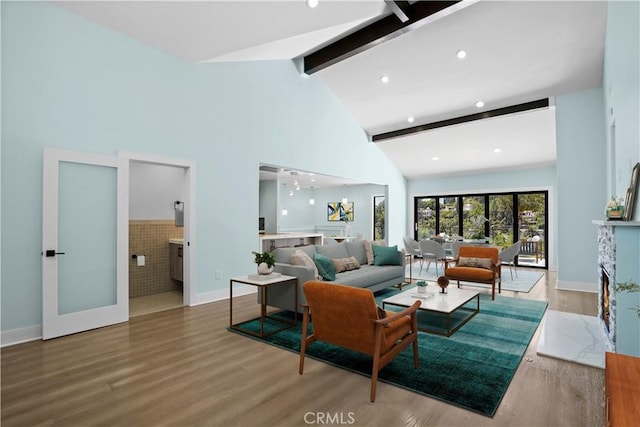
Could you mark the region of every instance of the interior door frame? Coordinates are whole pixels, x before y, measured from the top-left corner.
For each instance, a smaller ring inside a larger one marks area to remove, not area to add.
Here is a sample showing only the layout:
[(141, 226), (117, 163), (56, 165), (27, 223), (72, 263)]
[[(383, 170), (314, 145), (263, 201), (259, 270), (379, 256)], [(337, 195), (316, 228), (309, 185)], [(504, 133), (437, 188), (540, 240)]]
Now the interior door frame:
[[(43, 167), (42, 270), (42, 300), (42, 339), (48, 339), (127, 321), (129, 309), (128, 300), (128, 232), (129, 172), (128, 163), (116, 157), (61, 149), (45, 146), (43, 154)], [(59, 315), (58, 262), (56, 256), (48, 257), (44, 252), (48, 250), (66, 250), (58, 246), (59, 202), (59, 166), (61, 162), (84, 164), (117, 168), (116, 216), (117, 220), (116, 252), (116, 304)]]
[(132, 161), (158, 165), (184, 168), (186, 185), (185, 193), (184, 216), (183, 275), (183, 304), (187, 306), (196, 305), (196, 289), (193, 279), (195, 277), (194, 270), (195, 267), (192, 254), (195, 247), (195, 196), (194, 192), (195, 184), (195, 163), (186, 160), (146, 154), (129, 152), (119, 152), (118, 157), (126, 160), (128, 164)]

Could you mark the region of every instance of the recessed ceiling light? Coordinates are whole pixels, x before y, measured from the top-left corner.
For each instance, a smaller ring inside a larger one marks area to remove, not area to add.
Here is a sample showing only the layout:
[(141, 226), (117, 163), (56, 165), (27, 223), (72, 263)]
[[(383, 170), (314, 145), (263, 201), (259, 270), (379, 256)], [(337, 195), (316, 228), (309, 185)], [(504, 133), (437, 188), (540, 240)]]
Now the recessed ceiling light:
[(468, 53), (464, 50), (460, 50), (458, 51), (457, 51), (456, 55), (458, 59), (462, 59), (466, 58), (467, 54)]
[(493, 152), (496, 153), (500, 153), (503, 151), (499, 148), (494, 148)]
[(381, 82), (386, 84), (387, 83), (389, 82), (389, 77), (385, 75), (384, 75), (380, 77)]
[(407, 118), (407, 120), (409, 123), (413, 123), (415, 119), (413, 119), (415, 118), (411, 116)]
[(307, 0), (306, 3), (309, 8), (314, 8), (318, 6), (319, 0)]
[(439, 157), (435, 156), (431, 158), (433, 159), (432, 160), (436, 161), (439, 160)]
[(476, 107), (479, 108), (483, 107), (485, 105), (483, 101), (477, 101), (475, 104)]

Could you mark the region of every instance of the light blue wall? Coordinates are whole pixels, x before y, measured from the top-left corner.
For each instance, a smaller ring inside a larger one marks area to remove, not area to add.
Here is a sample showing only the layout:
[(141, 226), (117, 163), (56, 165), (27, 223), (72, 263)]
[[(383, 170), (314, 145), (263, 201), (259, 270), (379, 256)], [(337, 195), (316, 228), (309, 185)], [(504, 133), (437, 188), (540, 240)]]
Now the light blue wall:
[(406, 234), (413, 235), (412, 227), (414, 223), (413, 212), (414, 197), (419, 196), (481, 193), (538, 190), (549, 190), (549, 268), (554, 270), (556, 265), (557, 243), (556, 235), (557, 211), (555, 201), (556, 171), (554, 167), (533, 169), (525, 169), (492, 173), (433, 178), (408, 181), (408, 213)]
[[(606, 122), (608, 127), (615, 119), (615, 160), (612, 165), (615, 169), (615, 194), (623, 198), (629, 185), (632, 166), (640, 160), (640, 3), (615, 1), (608, 4), (607, 17), (607, 28), (605, 44), (604, 79), (603, 85), (606, 110)], [(640, 321), (634, 309), (640, 306), (640, 294), (636, 293), (618, 294), (617, 325), (619, 352), (640, 356)], [(636, 228), (621, 227), (616, 229), (616, 253), (621, 269), (616, 271), (616, 280), (621, 281), (632, 280), (636, 283), (640, 283), (640, 263), (637, 258), (640, 251), (640, 231)], [(640, 206), (636, 203), (634, 219), (640, 220)], [(607, 144), (611, 144), (611, 135), (607, 131)]]
[[(375, 144), (369, 143), (359, 124), (319, 79), (300, 77), (291, 61), (197, 65), (186, 63), (68, 13), (46, 2), (2, 2), (2, 309), (2, 331), (41, 324), (42, 294), (41, 290), (42, 154), (45, 146), (112, 155), (125, 151), (189, 160), (196, 164), (195, 200), (196, 228), (193, 248), (196, 270), (192, 285), (200, 296), (225, 291), (229, 277), (253, 271), (251, 251), (256, 247), (256, 220), (259, 209), (259, 164), (283, 164), (328, 175), (340, 175), (367, 182), (389, 184), (390, 241), (400, 242), (405, 230), (406, 206), (406, 181)], [(221, 279), (215, 279), (215, 270), (223, 271)]]
[[(613, 1), (608, 4), (607, 27), (605, 46), (604, 77), (603, 85), (604, 91), (606, 123), (607, 128), (615, 122), (615, 158), (612, 163), (615, 168), (615, 189), (612, 195), (611, 186), (607, 187), (607, 198), (615, 195), (624, 198), (629, 185), (632, 167), (640, 160), (640, 88), (639, 84), (640, 76), (640, 2), (631, 2)], [(611, 145), (611, 134), (607, 130), (607, 145)], [(635, 218), (640, 220), (640, 212), (636, 209)]]
[[(327, 221), (327, 202), (339, 202), (343, 197), (347, 197), (349, 201), (354, 203), (354, 221), (350, 222), (351, 234), (355, 236), (360, 233), (367, 239), (372, 239), (373, 219), (373, 196), (385, 195), (385, 186), (373, 184), (357, 184), (341, 187), (293, 190), (294, 196), (287, 195), (289, 190), (281, 191), (280, 198), (280, 205), (278, 217), (278, 227), (280, 232), (289, 232), (302, 231), (311, 232), (315, 231), (324, 233), (326, 236), (339, 235), (345, 225), (343, 222)], [(282, 216), (281, 212), (283, 208), (287, 209), (287, 216)], [(316, 204), (310, 205), (309, 200), (312, 196)]]
[(604, 104), (602, 88), (566, 94), (556, 97), (557, 184), (558, 213), (558, 288), (597, 292), (598, 275), (597, 270), (597, 230), (591, 221), (604, 218), (604, 207), (606, 203), (606, 158), (605, 129), (603, 112)]

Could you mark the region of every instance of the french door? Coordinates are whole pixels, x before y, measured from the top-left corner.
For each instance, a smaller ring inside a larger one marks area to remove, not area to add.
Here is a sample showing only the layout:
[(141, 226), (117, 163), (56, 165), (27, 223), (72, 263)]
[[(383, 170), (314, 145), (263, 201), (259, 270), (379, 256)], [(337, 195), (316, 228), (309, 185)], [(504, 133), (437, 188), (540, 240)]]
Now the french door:
[(43, 239), (42, 256), (43, 278), (43, 340), (122, 322), (128, 319), (128, 159), (81, 153), (50, 148), (44, 150), (43, 177)]

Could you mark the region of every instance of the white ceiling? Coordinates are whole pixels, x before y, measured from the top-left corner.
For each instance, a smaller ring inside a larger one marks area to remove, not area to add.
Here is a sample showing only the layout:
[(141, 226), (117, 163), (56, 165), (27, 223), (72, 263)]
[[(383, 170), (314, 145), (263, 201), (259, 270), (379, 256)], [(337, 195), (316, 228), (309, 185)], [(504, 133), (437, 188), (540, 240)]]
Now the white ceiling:
[[(458, 6), (456, 12), (439, 14), (427, 24), (316, 73), (335, 93), (370, 135), (467, 115), (567, 93), (601, 86), (606, 14), (606, 3), (595, 1), (470, 1)], [(295, 58), (329, 42), (344, 33), (390, 13), (383, 0), (339, 1), (322, 0), (316, 9), (307, 8), (304, 1), (137, 1), (96, 2), (90, 1), (54, 2), (63, 8), (184, 60), (194, 62), (282, 59)], [(405, 177), (412, 179), (436, 175), (458, 174), (550, 165), (555, 163), (555, 126), (553, 109), (545, 109), (467, 123), (376, 143), (390, 158)], [(468, 52), (467, 59), (459, 60), (455, 55), (461, 48)], [(390, 83), (381, 84), (380, 76), (389, 75)], [(480, 110), (473, 105), (479, 99), (486, 103)], [(409, 116), (416, 117), (413, 125), (406, 122)], [(493, 153), (494, 148), (502, 148), (502, 153)]]

